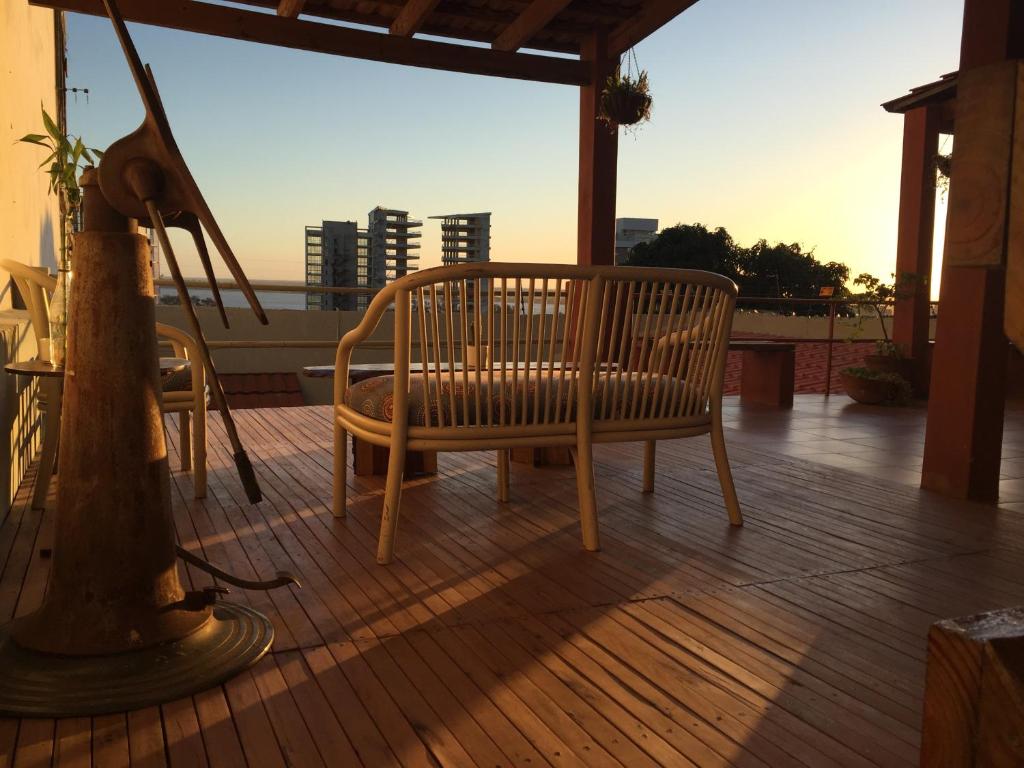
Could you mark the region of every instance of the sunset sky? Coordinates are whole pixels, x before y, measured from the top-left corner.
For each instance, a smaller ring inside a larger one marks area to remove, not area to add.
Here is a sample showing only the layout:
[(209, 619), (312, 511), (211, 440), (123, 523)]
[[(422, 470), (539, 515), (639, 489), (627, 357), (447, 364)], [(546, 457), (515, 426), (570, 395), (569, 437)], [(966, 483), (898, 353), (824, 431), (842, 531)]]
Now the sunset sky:
[[(303, 280), (303, 227), (327, 219), (353, 219), (365, 226), (367, 212), (378, 204), (407, 209), (417, 218), (460, 211), (492, 211), (492, 255), (497, 261), (575, 261), (578, 110), (577, 88), (455, 74), (315, 54), (143, 26), (130, 26), (143, 60), (152, 64), (179, 145), (245, 269), (253, 279)], [(655, 102), (652, 121), (636, 134), (620, 136), (618, 215), (659, 218), (662, 227), (679, 222), (723, 226), (743, 245), (763, 238), (813, 246), (820, 259), (844, 261), (852, 270), (887, 275), (894, 269), (902, 120), (881, 110), (879, 103), (957, 68), (963, 0), (702, 0), (635, 49), (640, 66), (648, 70)], [(69, 86), (90, 88), (89, 101), (69, 95), (69, 129), (99, 148), (136, 128), (144, 112), (108, 21), (69, 13)], [(421, 267), (440, 263), (439, 221), (425, 220)], [(184, 270), (198, 275), (198, 263), (182, 243)]]

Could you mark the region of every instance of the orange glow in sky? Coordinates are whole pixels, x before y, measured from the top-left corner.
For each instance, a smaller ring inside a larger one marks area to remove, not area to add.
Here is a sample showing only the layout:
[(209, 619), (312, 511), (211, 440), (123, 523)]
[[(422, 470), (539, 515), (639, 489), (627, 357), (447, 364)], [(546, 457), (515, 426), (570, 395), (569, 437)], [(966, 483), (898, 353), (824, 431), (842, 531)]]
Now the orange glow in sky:
[[(439, 223), (426, 216), (459, 211), (492, 211), (492, 256), (497, 260), (574, 262), (576, 241), (578, 93), (570, 87), (452, 74), (322, 55), (131, 25), (142, 59), (152, 63), (179, 145), (244, 267), (254, 280), (303, 280), (303, 227), (327, 219), (366, 221), (366, 213), (378, 204), (404, 209), (425, 220), (421, 267), (440, 261)], [(903, 0), (899, 3), (804, 0), (702, 0), (636, 48), (637, 60), (648, 71), (655, 100), (652, 120), (635, 135), (620, 135), (618, 215), (724, 227), (744, 246), (760, 238), (812, 246), (820, 259), (846, 262), (854, 275), (864, 270), (886, 276), (894, 270), (902, 127), (901, 117), (885, 113), (878, 104), (956, 69), (963, 0)], [(69, 103), (70, 128), (93, 146), (103, 147), (138, 126), (143, 111), (107, 20), (69, 14), (69, 86), (90, 88), (90, 100)], [(177, 239), (186, 273), (200, 274), (188, 243)]]

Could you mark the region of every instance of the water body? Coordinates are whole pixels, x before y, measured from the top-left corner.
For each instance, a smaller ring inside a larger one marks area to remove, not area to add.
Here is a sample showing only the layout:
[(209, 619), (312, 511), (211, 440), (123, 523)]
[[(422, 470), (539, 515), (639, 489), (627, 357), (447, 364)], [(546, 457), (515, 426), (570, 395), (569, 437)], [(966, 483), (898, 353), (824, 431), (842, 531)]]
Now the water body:
[[(268, 291), (257, 291), (257, 295), (263, 307), (268, 310), (306, 310), (306, 293), (299, 293)], [(249, 306), (242, 293), (237, 290), (221, 290), (222, 299), (226, 307), (244, 308)], [(208, 289), (196, 288), (189, 288), (190, 294), (204, 303), (208, 301), (212, 304), (212, 291)], [(177, 291), (171, 287), (159, 287), (159, 297), (177, 297)]]

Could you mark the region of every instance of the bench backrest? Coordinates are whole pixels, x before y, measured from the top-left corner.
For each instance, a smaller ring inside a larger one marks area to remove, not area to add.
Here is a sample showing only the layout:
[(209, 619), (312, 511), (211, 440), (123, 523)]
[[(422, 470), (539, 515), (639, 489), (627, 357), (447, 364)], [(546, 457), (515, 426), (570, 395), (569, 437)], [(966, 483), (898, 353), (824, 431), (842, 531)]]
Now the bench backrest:
[[(395, 313), (395, 413), (405, 412), (398, 401), (413, 388), (422, 387), (426, 427), (537, 425), (575, 421), (578, 413), (591, 413), (594, 421), (679, 420), (706, 415), (710, 398), (720, 392), (737, 287), (724, 276), (691, 270), (508, 263), (488, 263), (435, 268), (412, 273), (393, 282), (375, 297), (361, 325), (342, 346), (363, 339), (391, 305)], [(426, 374), (409, 376), (409, 364), (422, 363)]]

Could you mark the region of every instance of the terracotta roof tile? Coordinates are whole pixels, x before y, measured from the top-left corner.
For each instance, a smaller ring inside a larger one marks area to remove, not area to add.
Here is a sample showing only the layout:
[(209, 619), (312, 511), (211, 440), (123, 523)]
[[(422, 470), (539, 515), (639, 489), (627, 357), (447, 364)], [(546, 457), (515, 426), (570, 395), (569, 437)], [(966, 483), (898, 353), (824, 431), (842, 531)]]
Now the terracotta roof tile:
[(289, 407), (306, 405), (296, 373), (248, 373), (244, 374), (219, 374), (230, 409), (244, 409), (270, 407)]

